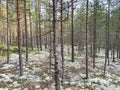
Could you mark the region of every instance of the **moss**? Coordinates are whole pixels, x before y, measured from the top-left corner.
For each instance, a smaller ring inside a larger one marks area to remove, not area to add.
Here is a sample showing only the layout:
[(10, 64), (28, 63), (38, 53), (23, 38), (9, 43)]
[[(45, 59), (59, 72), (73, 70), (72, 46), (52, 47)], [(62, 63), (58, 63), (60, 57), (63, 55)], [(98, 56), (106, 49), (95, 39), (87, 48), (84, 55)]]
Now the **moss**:
[(17, 53), (18, 52), (18, 48), (14, 47), (16, 48), (11, 49), (10, 51), (13, 53)]
[[(15, 53), (18, 53), (18, 48), (16, 47), (12, 48), (11, 48), (9, 53), (11, 54)], [(1, 52), (1, 56), (7, 56), (7, 49), (5, 49)], [(25, 48), (22, 47), (22, 52), (25, 52), (26, 51)]]
[(1, 46), (0, 44), (0, 51), (3, 50), (4, 46)]
[[(7, 49), (4, 49), (1, 53), (2, 56), (7, 56)], [(11, 52), (10, 53), (11, 55)]]

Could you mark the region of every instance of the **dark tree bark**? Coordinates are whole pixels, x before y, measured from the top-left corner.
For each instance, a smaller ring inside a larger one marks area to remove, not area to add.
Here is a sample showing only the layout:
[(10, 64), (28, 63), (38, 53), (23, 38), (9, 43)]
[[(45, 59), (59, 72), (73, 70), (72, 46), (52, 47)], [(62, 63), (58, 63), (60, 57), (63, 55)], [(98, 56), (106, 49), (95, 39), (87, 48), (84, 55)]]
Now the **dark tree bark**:
[(63, 34), (63, 0), (61, 0), (60, 4), (61, 2), (61, 10), (60, 8), (61, 16), (60, 15), (61, 19), (60, 22), (61, 20), (60, 24), (61, 28), (60, 27), (61, 31), (61, 51), (62, 63), (62, 82), (61, 80), (63, 86), (63, 80), (64, 82), (63, 78), (64, 80), (64, 45), (63, 47), (64, 42), (63, 37), (64, 39)]
[(26, 0), (24, 0), (24, 13), (25, 25), (25, 39), (26, 43), (25, 41), (26, 45), (25, 43), (26, 49), (26, 62), (28, 62), (28, 32), (27, 25), (26, 12)]
[(10, 48), (9, 37), (9, 33), (10, 35), (9, 31), (10, 27), (9, 26), (9, 9), (8, 0), (7, 0), (7, 4), (6, 2), (7, 8), (7, 63), (9, 63), (9, 59), (10, 55), (9, 57), (10, 52)]
[[(108, 54), (107, 55), (108, 51), (108, 47), (107, 49), (108, 43), (107, 45), (108, 40), (107, 27), (107, 14), (106, 17), (106, 33), (105, 31), (106, 35), (106, 39), (105, 52), (105, 58), (104, 71), (104, 76), (106, 72), (106, 67)], [(107, 12), (106, 11), (106, 13), (107, 13)]]
[(86, 0), (86, 80), (88, 77), (88, 6), (89, 0)]
[[(51, 63), (52, 57), (52, 35), (51, 31), (52, 33), (52, 28), (51, 21), (49, 21), (49, 31), (50, 29), (49, 38), (49, 72), (51, 76), (51, 65), (52, 61)], [(48, 11), (49, 19), (51, 19), (50, 8), (50, 0), (49, 1), (49, 10)]]
[(115, 39), (112, 46), (113, 48), (112, 47), (112, 52), (113, 54), (112, 53), (113, 61), (114, 63), (115, 61), (115, 49), (117, 37), (117, 35), (116, 33)]
[(71, 0), (72, 6), (71, 15), (72, 13), (71, 18), (72, 18), (71, 22), (72, 26), (71, 24), (72, 28), (71, 35), (71, 40), (72, 50), (71, 48), (72, 52), (71, 50), (72, 54), (72, 59), (71, 57), (73, 63), (74, 61), (74, 17), (73, 19), (74, 15), (74, 0)]
[(23, 30), (22, 35), (22, 45), (25, 46), (25, 34)]
[(110, 1), (112, 0), (107, 0), (108, 2), (108, 10), (106, 12), (106, 43), (105, 54), (105, 58), (104, 71), (104, 76), (106, 72), (106, 65), (108, 60), (108, 66), (109, 64), (109, 29), (110, 15)]
[(18, 31), (18, 48), (19, 60), (20, 74), (21, 77), (23, 74), (23, 67), (22, 54), (22, 50), (21, 45), (22, 47), (22, 41), (21, 43), (22, 39), (22, 32), (20, 28), (20, 16), (19, 9), (20, 11), (19, 6), (19, 0), (16, 0), (16, 3), (17, 7), (16, 5), (17, 11), (17, 25), (18, 29), (17, 27)]
[[(46, 34), (44, 36), (44, 45), (47, 50), (47, 44), (48, 46), (47, 42), (48, 42), (47, 38), (47, 34)], [(44, 26), (45, 34), (47, 31), (46, 32), (47, 27), (46, 29), (46, 23), (44, 21)]]
[(109, 28), (110, 22), (110, 4), (111, 0), (107, 0), (108, 4), (107, 17), (107, 31), (106, 35), (107, 33), (107, 38), (105, 39), (107, 39), (106, 43), (107, 45), (106, 50), (107, 48), (106, 53), (106, 57), (108, 60), (108, 66), (109, 64), (109, 51), (110, 47), (109, 40), (110, 42), (109, 37), (109, 33), (110, 35), (109, 31), (110, 27)]
[(52, 0), (53, 4), (53, 49), (54, 53), (55, 65), (55, 90), (60, 90), (60, 83), (59, 72), (58, 63), (58, 59), (56, 53), (56, 48), (57, 44), (56, 39), (56, 11), (57, 1), (56, 0)]
[[(50, 48), (49, 46), (50, 49), (49, 50), (50, 54), (49, 52), (50, 64), (50, 69), (49, 67), (50, 71), (49, 69), (51, 75), (51, 65), (52, 61), (51, 63), (52, 59), (52, 36), (50, 31)], [(50, 29), (51, 31), (51, 26)]]

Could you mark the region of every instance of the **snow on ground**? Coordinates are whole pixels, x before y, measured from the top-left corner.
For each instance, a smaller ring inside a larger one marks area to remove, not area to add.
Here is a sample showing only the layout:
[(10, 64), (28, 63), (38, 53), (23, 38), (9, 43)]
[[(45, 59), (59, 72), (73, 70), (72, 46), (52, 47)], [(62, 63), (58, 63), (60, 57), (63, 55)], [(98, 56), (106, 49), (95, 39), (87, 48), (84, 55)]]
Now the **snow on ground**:
[[(24, 68), (23, 66), (24, 74), (23, 76), (19, 76), (19, 69), (18, 64), (19, 66), (18, 55), (16, 54), (12, 54), (10, 57), (10, 64), (4, 64), (4, 62), (2, 60), (0, 63), (0, 90), (10, 90), (8, 89), (15, 90), (48, 90), (48, 88), (51, 90), (55, 90), (54, 84), (54, 66), (52, 66), (51, 75), (49, 72), (49, 58), (48, 60), (49, 55), (48, 51), (42, 51), (38, 52), (33, 52), (29, 53), (29, 61), (26, 65), (25, 61), (25, 57), (23, 53)], [(85, 59), (83, 55), (75, 59), (75, 62), (70, 62), (70, 56), (66, 55), (68, 56), (65, 56), (66, 61), (65, 62), (64, 84), (65, 85), (61, 86), (61, 90), (120, 90), (120, 63), (118, 62), (114, 62), (116, 63), (111, 62), (109, 66), (107, 66), (106, 76), (105, 77), (103, 73), (104, 63), (104, 58), (102, 57), (98, 57), (96, 60), (96, 68), (94, 69), (92, 69), (92, 60), (93, 59), (89, 58), (89, 77), (88, 79), (84, 79), (85, 77)], [(99, 54), (102, 56), (102, 53)], [(111, 58), (110, 61), (112, 61)], [(53, 59), (52, 62), (54, 61)], [(52, 64), (54, 64), (53, 62)]]

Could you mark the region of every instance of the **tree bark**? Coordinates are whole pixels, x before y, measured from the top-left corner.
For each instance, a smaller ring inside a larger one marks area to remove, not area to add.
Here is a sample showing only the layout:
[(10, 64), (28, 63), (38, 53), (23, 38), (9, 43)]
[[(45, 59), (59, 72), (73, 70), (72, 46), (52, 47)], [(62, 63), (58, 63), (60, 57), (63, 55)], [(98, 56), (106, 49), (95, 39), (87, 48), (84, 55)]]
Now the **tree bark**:
[(64, 39), (63, 34), (63, 0), (61, 0), (60, 4), (61, 2), (61, 10), (60, 8), (61, 12), (60, 10), (61, 14), (61, 17), (60, 15), (61, 21), (60, 19), (61, 22), (60, 24), (61, 26), (60, 30), (61, 28), (61, 51), (62, 63), (62, 82), (61, 80), (63, 86), (63, 80), (64, 82), (63, 78), (64, 80), (64, 45), (63, 47), (64, 42), (63, 37)]
[(9, 29), (9, 9), (8, 0), (7, 1), (7, 5), (6, 3), (7, 7), (7, 63), (9, 63), (9, 59), (10, 55), (9, 57), (10, 52), (10, 48), (9, 37), (10, 39), (9, 34), (10, 34), (9, 31), (10, 27)]
[[(32, 40), (33, 34), (32, 27), (31, 14), (31, 6), (29, 6), (29, 14), (30, 26), (30, 36), (31, 48), (33, 51), (33, 38)], [(31, 2), (30, 3), (31, 5)]]
[(40, 24), (41, 16), (41, 4), (40, 0), (38, 0), (38, 8), (39, 6), (38, 12), (39, 16), (38, 14), (39, 18), (39, 37), (40, 47), (41, 52), (42, 50), (42, 43), (41, 30), (41, 22)]
[(25, 43), (26, 49), (26, 62), (28, 62), (28, 32), (27, 25), (26, 12), (26, 0), (24, 0), (24, 13), (25, 25), (25, 39), (26, 43), (25, 41), (26, 45)]
[(71, 24), (72, 28), (71, 35), (71, 40), (72, 50), (71, 48), (72, 52), (71, 50), (72, 54), (72, 59), (71, 57), (73, 63), (74, 61), (74, 17), (73, 19), (74, 15), (74, 0), (71, 0), (72, 6), (71, 15), (72, 13), (71, 18), (72, 18), (71, 22), (72, 26)]
[(89, 0), (86, 0), (86, 80), (88, 77), (88, 6)]
[(53, 48), (54, 52), (55, 66), (55, 90), (60, 90), (60, 84), (59, 71), (58, 65), (59, 63), (56, 53), (56, 49), (57, 45), (56, 40), (56, 11), (57, 1), (56, 0), (52, 0), (53, 2)]
[(22, 39), (22, 32), (20, 28), (20, 18), (19, 14), (20, 16), (19, 9), (19, 0), (16, 1), (17, 7), (16, 6), (17, 10), (17, 22), (18, 26), (17, 24), (18, 28), (17, 27), (18, 31), (18, 48), (19, 60), (20, 74), (21, 77), (23, 74), (23, 67), (22, 54), (22, 46), (21, 48), (22, 44), (22, 41), (21, 43)]
[(93, 42), (93, 70), (95, 67), (95, 63), (96, 51), (96, 19), (97, 9), (97, 5), (98, 1), (96, 0), (94, 2), (94, 29), (93, 33), (94, 31)]

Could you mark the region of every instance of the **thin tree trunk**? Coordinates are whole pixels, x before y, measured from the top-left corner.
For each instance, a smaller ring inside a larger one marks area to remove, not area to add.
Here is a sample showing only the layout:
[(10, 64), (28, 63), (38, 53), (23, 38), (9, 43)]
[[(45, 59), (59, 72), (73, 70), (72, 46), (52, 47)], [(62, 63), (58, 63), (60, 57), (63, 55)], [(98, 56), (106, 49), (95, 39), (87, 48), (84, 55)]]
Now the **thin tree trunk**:
[(63, 86), (63, 80), (64, 82), (63, 78), (64, 80), (64, 48), (63, 43), (64, 45), (63, 34), (63, 0), (61, 0), (61, 21), (60, 19), (61, 23), (60, 22), (61, 26), (61, 29), (60, 27), (61, 31), (61, 51), (62, 63), (62, 82), (61, 80)]
[(7, 63), (9, 63), (9, 58), (10, 56), (9, 57), (10, 52), (10, 48), (9, 37), (9, 28), (10, 30), (9, 25), (9, 11), (8, 0), (6, 6), (7, 4)]
[(38, 8), (39, 6), (38, 12), (39, 16), (38, 14), (39, 18), (39, 37), (40, 47), (41, 52), (42, 50), (42, 43), (41, 30), (41, 22), (40, 24), (41, 16), (41, 2), (38, 0)]
[(86, 80), (88, 77), (88, 6), (89, 0), (87, 0), (86, 3)]
[[(51, 30), (52, 32), (51, 26), (51, 22), (49, 20), (49, 23), (50, 35), (49, 34), (50, 38), (49, 41), (50, 39), (49, 43), (50, 41), (49, 45), (50, 43), (49, 48), (49, 57), (50, 63), (48, 64), (50, 64), (49, 68), (50, 76), (51, 74), (51, 65), (52, 61), (51, 63), (52, 57), (52, 35)], [(50, 10), (50, 0), (49, 1), (49, 19), (51, 19)]]
[(52, 0), (53, 2), (53, 48), (54, 52), (55, 64), (55, 90), (60, 90), (60, 82), (59, 73), (58, 62), (59, 64), (58, 59), (56, 53), (56, 44), (57, 46), (56, 39), (56, 11), (57, 1), (56, 0)]
[(25, 25), (25, 39), (26, 43), (25, 41), (26, 45), (25, 43), (26, 49), (26, 62), (28, 62), (28, 34), (27, 25), (26, 12), (26, 0), (24, 0), (24, 13)]
[(108, 0), (108, 6), (107, 19), (107, 43), (106, 41), (107, 45), (107, 52), (106, 50), (107, 57), (106, 57), (108, 60), (108, 66), (109, 64), (109, 47), (110, 49), (109, 44), (109, 40), (110, 42), (109, 37), (109, 28), (110, 16), (110, 0)]
[(115, 62), (115, 49), (117, 37), (117, 32), (115, 38), (115, 39), (113, 43), (113, 62)]
[(39, 50), (39, 37), (38, 24), (38, 5), (36, 0), (36, 38), (37, 50)]
[(73, 63), (74, 61), (74, 17), (73, 19), (74, 15), (74, 2), (73, 4), (74, 0), (71, 0), (72, 6), (72, 14), (71, 12), (72, 16), (71, 14), (72, 21), (71, 22), (72, 26), (71, 24), (72, 28), (71, 35), (71, 40), (72, 50), (71, 48), (72, 52), (71, 50), (72, 54), (72, 59), (71, 57)]
[(97, 5), (98, 1), (96, 0), (94, 2), (94, 30), (93, 43), (93, 70), (95, 67), (95, 63), (96, 51), (96, 19), (97, 9)]
[(17, 24), (18, 28), (17, 27), (18, 31), (18, 48), (19, 60), (20, 72), (20, 76), (24, 75), (23, 74), (23, 67), (22, 54), (22, 50), (21, 45), (22, 47), (22, 41), (21, 43), (22, 39), (22, 32), (20, 28), (20, 18), (19, 14), (20, 16), (19, 9), (19, 0), (16, 1), (17, 7), (16, 6), (17, 10), (17, 22), (18, 26)]
[[(33, 34), (32, 27), (31, 14), (31, 6), (29, 6), (29, 14), (30, 26), (30, 35), (31, 47), (32, 51), (33, 49), (33, 38), (32, 40)], [(31, 2), (30, 3), (31, 5)]]

